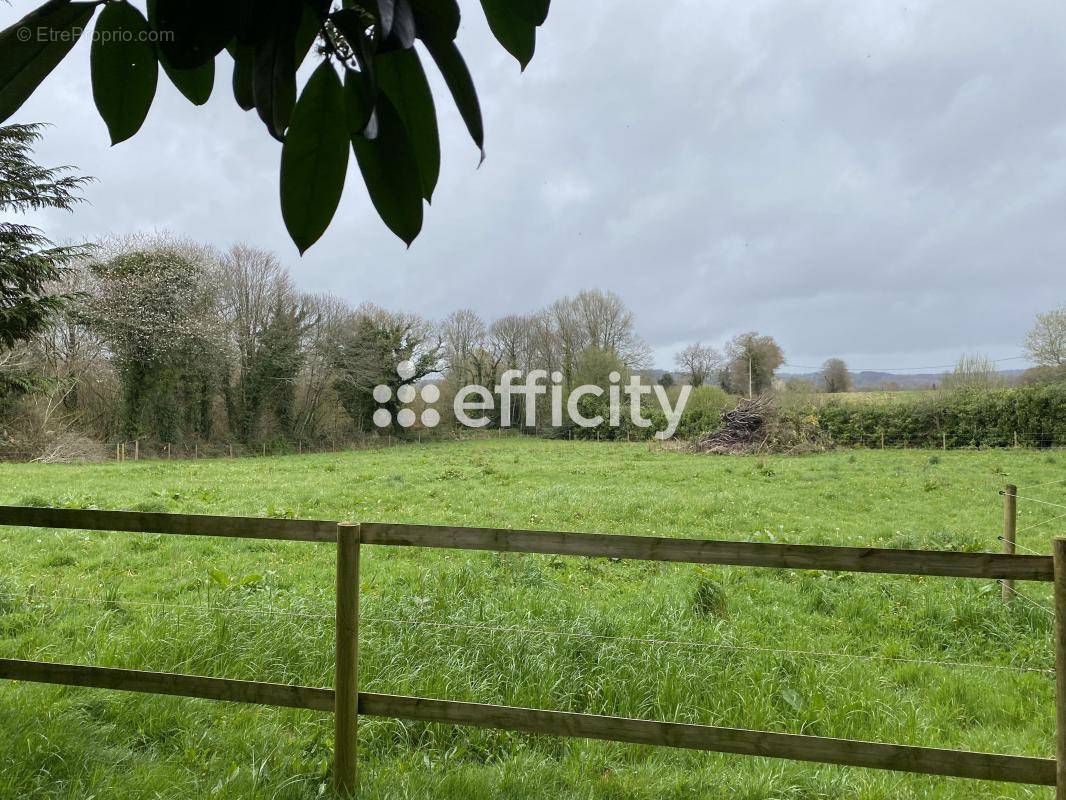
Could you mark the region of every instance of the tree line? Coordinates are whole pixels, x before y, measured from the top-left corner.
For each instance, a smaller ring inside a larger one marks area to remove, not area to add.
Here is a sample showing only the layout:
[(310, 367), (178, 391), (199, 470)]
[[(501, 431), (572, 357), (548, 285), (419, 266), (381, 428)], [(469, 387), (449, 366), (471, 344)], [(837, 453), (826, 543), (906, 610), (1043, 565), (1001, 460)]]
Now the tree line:
[[(125, 440), (173, 444), (236, 442), (252, 448), (272, 443), (341, 441), (375, 431), (374, 412), (384, 407), (395, 421), (403, 383), (433, 380), (447, 398), (470, 383), (491, 389), (505, 370), (548, 370), (566, 386), (609, 383), (651, 367), (651, 350), (637, 332), (634, 313), (611, 291), (588, 290), (558, 300), (537, 311), (486, 320), (470, 309), (456, 310), (439, 321), (367, 304), (352, 306), (334, 295), (302, 293), (274, 254), (242, 243), (223, 251), (168, 235), (132, 236), (92, 245), (57, 245), (35, 226), (3, 220), (0, 224), (0, 449), (23, 456), (99, 451), (105, 441)], [(715, 422), (729, 395), (759, 395), (779, 388), (798, 390), (795, 377), (782, 387), (775, 376), (785, 357), (774, 338), (751, 331), (730, 340), (723, 353), (698, 341), (677, 353), (678, 381), (697, 387), (682, 431), (694, 434)], [(42, 209), (73, 210), (86, 180), (66, 168), (50, 169), (34, 164), (30, 150), (42, 131), (38, 125), (0, 127), (0, 209), (14, 215)], [(1066, 366), (1066, 308), (1040, 315), (1027, 340), (1036, 380), (1061, 380)], [(997, 377), (990, 361), (964, 358), (947, 383), (992, 388)], [(850, 373), (841, 359), (828, 360), (817, 388), (830, 393), (850, 390)], [(668, 372), (657, 379), (667, 387), (676, 381)], [(387, 400), (375, 396), (375, 387), (388, 387)], [(401, 376), (397, 366), (409, 361), (410, 373)], [(520, 419), (522, 409), (512, 408), (509, 418)]]
[[(510, 315), (488, 323), (471, 310), (454, 311), (439, 322), (369, 304), (353, 306), (332, 295), (302, 293), (274, 254), (241, 243), (223, 251), (165, 235), (123, 237), (85, 249), (49, 283), (41, 301), (50, 304), (50, 312), (3, 351), (5, 384), (0, 414), (7, 446), (34, 455), (48, 450), (61, 435), (90, 450), (93, 442), (136, 439), (147, 443), (234, 442), (256, 448), (268, 443), (342, 441), (377, 430), (372, 413), (381, 407), (397, 410), (400, 385), (432, 378), (446, 390), (473, 383), (491, 387), (503, 370), (545, 368), (562, 372), (567, 383), (604, 381), (612, 370), (630, 371), (647, 365), (649, 349), (636, 333), (634, 316), (615, 294), (588, 290), (527, 315)], [(374, 388), (390, 386), (390, 400), (376, 401)], [(402, 377), (396, 367), (410, 361), (414, 373)]]

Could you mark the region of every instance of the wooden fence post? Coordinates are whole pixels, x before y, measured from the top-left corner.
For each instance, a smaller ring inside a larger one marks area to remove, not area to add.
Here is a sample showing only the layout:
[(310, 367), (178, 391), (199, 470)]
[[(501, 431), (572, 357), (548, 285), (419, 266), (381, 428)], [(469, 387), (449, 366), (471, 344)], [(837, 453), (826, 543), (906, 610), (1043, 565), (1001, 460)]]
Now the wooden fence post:
[(342, 523), (337, 526), (336, 648), (335, 707), (334, 786), (339, 797), (355, 797), (357, 792), (358, 660), (359, 580), (360, 528), (358, 524)]
[[(1002, 553), (1012, 555), (1016, 552), (1017, 486), (1008, 484), (1003, 491), (1004, 504), (1002, 546)], [(1010, 604), (1014, 594), (1014, 580), (1002, 580), (1002, 599), (1004, 603)]]
[(140, 453), (139, 444), (139, 439), (134, 439), (134, 461), (139, 460), (139, 451)]
[(1056, 800), (1066, 800), (1066, 537), (1055, 537), (1052, 543), (1054, 566), (1054, 585), (1056, 686)]

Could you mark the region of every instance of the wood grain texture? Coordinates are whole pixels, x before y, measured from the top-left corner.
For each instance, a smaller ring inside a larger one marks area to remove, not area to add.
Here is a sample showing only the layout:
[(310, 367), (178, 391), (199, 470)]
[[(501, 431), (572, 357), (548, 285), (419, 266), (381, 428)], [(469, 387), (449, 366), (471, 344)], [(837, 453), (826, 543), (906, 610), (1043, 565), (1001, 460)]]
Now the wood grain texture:
[[(361, 523), (361, 541), (366, 544), (535, 553), (742, 566), (1013, 580), (1051, 581), (1055, 575), (1051, 556), (1045, 556), (756, 543), (659, 537), (373, 523)], [(0, 525), (155, 533), (319, 542), (336, 542), (336, 522), (326, 521), (70, 509), (0, 506)]]
[(1055, 760), (928, 748), (850, 740), (562, 712), (378, 694), (361, 693), (359, 705), (361, 714), (423, 721), (467, 725), (523, 732), (662, 746), (946, 776), (1046, 785), (1055, 784)]
[[(1002, 543), (1002, 553), (1010, 555), (1016, 554), (1017, 499), (1017, 486), (1008, 483), (1005, 487), (1003, 494), (1004, 502), (1004, 513)], [(1009, 605), (1012, 601), (1015, 593), (1013, 580), (1003, 580), (1001, 587), (1001, 597), (1003, 602)]]
[[(358, 693), (358, 713), (364, 715), (491, 728), (519, 732), (603, 740), (946, 776), (1056, 786), (1056, 760), (982, 753), (707, 726), (370, 693)], [(76, 686), (102, 688), (325, 711), (334, 710), (334, 692), (329, 689), (152, 672), (0, 659), (0, 678)]]
[(1056, 676), (1056, 744), (1057, 768), (1056, 795), (1057, 800), (1066, 800), (1066, 538), (1056, 536), (1051, 543), (1055, 568), (1054, 599), (1054, 629)]
[(358, 672), (359, 577), (360, 533), (358, 524), (343, 524), (337, 525), (336, 616), (336, 631), (335, 708), (334, 713), (335, 735), (333, 776), (335, 789), (341, 797), (354, 796), (357, 790)]
[(569, 555), (708, 564), (933, 576), (1052, 581), (1054, 572), (1051, 557), (956, 552), (755, 543), (638, 536), (478, 528), (449, 527), (363, 522), (361, 526), (361, 541), (365, 544), (482, 550)]
[(118, 690), (323, 711), (333, 711), (334, 693), (329, 689), (169, 673), (151, 672), (136, 670), (37, 662), (12, 659), (0, 659), (0, 678), (63, 685)]
[(336, 538), (336, 522), (309, 520), (177, 514), (168, 513), (77, 509), (60, 509), (12, 506), (0, 506), (0, 525), (148, 533), (317, 542), (333, 542)]

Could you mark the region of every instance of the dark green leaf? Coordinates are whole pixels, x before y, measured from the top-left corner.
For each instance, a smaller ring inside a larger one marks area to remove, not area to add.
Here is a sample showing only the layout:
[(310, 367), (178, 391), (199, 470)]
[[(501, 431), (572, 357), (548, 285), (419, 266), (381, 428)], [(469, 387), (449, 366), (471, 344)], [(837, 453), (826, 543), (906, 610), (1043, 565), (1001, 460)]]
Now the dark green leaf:
[(260, 13), (270, 15), (269, 34), (255, 46), (255, 61), (253, 85), (256, 110), (272, 135), (281, 141), (290, 119), (296, 98), (296, 67), (295, 60), (296, 36), (302, 15), (302, 7), (287, 0), (276, 0), (265, 4)]
[(236, 0), (156, 0), (154, 28), (162, 34), (159, 41), (159, 48), (167, 64), (179, 69), (195, 69), (214, 59), (234, 36), (237, 28), (238, 8)]
[(133, 136), (140, 128), (148, 113), (157, 88), (158, 68), (155, 49), (150, 40), (148, 22), (139, 10), (123, 0), (106, 4), (96, 23), (90, 58), (93, 96), (97, 109), (107, 125), (112, 143), (116, 144)]
[(267, 25), (268, 19), (265, 15), (259, 13), (262, 0), (236, 0), (236, 7), (235, 16), (236, 20), (235, 35), (238, 42), (242, 44), (256, 44), (267, 35), (268, 31)]
[(534, 55), (535, 46), (536, 26), (519, 15), (512, 6), (512, 0), (480, 0), (490, 28), (501, 45), (518, 60), (523, 70)]
[(388, 37), (391, 33), (395, 12), (395, 0), (351, 0), (348, 6), (352, 8), (360, 8), (375, 21), (378, 36), (383, 39)]
[(377, 137), (372, 139), (356, 136), (352, 138), (352, 145), (372, 202), (385, 224), (409, 246), (421, 230), (423, 215), (423, 201), (420, 176), (415, 153), (402, 120), (386, 95), (379, 95), (376, 110), (379, 128)]
[(458, 49), (452, 41), (431, 39), (425, 41), (428, 49), (441, 72), (472, 138), (479, 149), (484, 160), (484, 134), (482, 116), (475, 88), (468, 69)]
[[(193, 69), (178, 69), (168, 62), (165, 53), (161, 48), (157, 48), (157, 54), (160, 63), (173, 85), (191, 102), (195, 105), (203, 105), (208, 101), (213, 89), (215, 73), (214, 60), (208, 61), (201, 66)], [(157, 16), (157, 0), (148, 0), (147, 6), (149, 26), (154, 30), (158, 30)]]
[(364, 136), (368, 138), (375, 138), (377, 134), (376, 119), (374, 115), (374, 107), (376, 94), (370, 86), (365, 73), (350, 70), (346, 70), (344, 85), (346, 126), (351, 136)]
[(352, 136), (361, 135), (371, 139), (377, 136), (377, 123), (374, 111), (378, 90), (375, 72), (375, 61), (372, 42), (365, 33), (365, 21), (359, 12), (353, 9), (345, 9), (331, 15), (332, 23), (344, 37), (359, 63), (361, 71), (346, 70), (345, 85), (348, 126)]
[(255, 107), (254, 86), (255, 50), (254, 45), (235, 42), (229, 46), (229, 51), (234, 60), (232, 83), (233, 94), (237, 103), (243, 110), (248, 111)]
[(204, 105), (210, 97), (214, 86), (215, 70), (215, 65), (212, 60), (200, 67), (190, 70), (181, 70), (173, 67), (164, 62), (162, 65), (172, 84), (191, 102), (196, 105)]
[(341, 82), (328, 58), (315, 71), (305, 86), (295, 107), (282, 151), (280, 180), (282, 213), (290, 235), (302, 254), (328, 229), (342, 195), (348, 161), (349, 134), (345, 121), (345, 100)]
[(414, 14), (417, 34), (424, 42), (431, 39), (439, 41), (454, 41), (457, 35), (461, 17), (459, 8), (456, 0), (409, 0)]
[(510, 6), (516, 16), (535, 26), (542, 26), (546, 20), (549, 10), (550, 0), (511, 0)]
[(395, 0), (392, 25), (387, 37), (378, 39), (378, 52), (388, 52), (398, 49), (408, 49), (413, 46), (416, 31), (413, 10), (408, 0)]
[(423, 194), (426, 200), (431, 200), (440, 171), (440, 145), (435, 108), (430, 87), (416, 51), (412, 48), (379, 55), (376, 60), (375, 67), (379, 89), (389, 97), (404, 123), (417, 156), (417, 162), (422, 180)]
[(295, 65), (299, 68), (314, 44), (322, 28), (323, 20), (310, 3), (303, 6), (302, 14), (295, 38)]
[(32, 12), (0, 33), (0, 123), (17, 111), (44, 79), (66, 55), (77, 41), (84, 27), (90, 20), (96, 8), (95, 4), (82, 2), (65, 4), (52, 2)]
[(365, 29), (365, 23), (359, 12), (352, 9), (344, 9), (331, 15), (330, 20), (337, 29), (343, 36), (359, 63), (361, 69), (367, 73), (367, 79), (376, 94), (376, 87), (373, 75), (374, 48), (373, 43), (367, 36)]

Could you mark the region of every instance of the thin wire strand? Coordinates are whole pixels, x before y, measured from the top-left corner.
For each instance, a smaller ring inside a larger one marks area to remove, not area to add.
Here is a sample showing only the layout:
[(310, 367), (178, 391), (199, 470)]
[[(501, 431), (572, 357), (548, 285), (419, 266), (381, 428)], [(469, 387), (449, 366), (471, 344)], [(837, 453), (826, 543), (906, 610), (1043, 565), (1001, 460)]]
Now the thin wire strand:
[(946, 667), (987, 669), (1054, 674), (1055, 670), (1051, 669), (929, 659), (914, 659), (898, 657), (816, 651), (797, 650), (784, 648), (764, 648), (729, 644), (643, 638), (553, 631), (513, 627), (503, 628), (485, 625), (476, 625), (381, 618), (369, 618), (370, 621), (401, 625), (429, 626), (436, 627), (559, 637), (567, 637), (694, 648), (699, 649), (722, 649), (734, 651), (744, 651), (778, 655), (795, 655), (818, 658), (827, 657), (861, 661), (903, 663)]
[[(362, 621), (367, 623), (481, 631), (486, 632), (609, 641), (699, 649), (725, 650), (741, 652), (754, 652), (773, 655), (792, 655), (813, 658), (835, 658), (856, 661), (926, 665), (948, 668), (989, 669), (1027, 673), (1054, 674), (1054, 669), (931, 659), (915, 659), (899, 657), (747, 646), (730, 644), (579, 633), (525, 628), (438, 622), (381, 617), (363, 617)], [(99, 605), (116, 605), (123, 604), (148, 607), (216, 612), (239, 613), (265, 616), (278, 615), (326, 620), (334, 619), (333, 615), (322, 613), (294, 612), (271, 608), (262, 609), (124, 600), (106, 600), (76, 596), (64, 596), (48, 595), (50, 600)], [(1009, 588), (1021, 597), (1047, 613), (1053, 613), (1029, 598)], [(0, 597), (15, 600), (20, 599), (18, 595), (7, 594)]]
[(1066, 514), (1062, 514), (1037, 523), (1032, 524), (1017, 530), (1015, 535), (1052, 522), (1063, 519), (1066, 519)]
[(1053, 618), (1055, 615), (1053, 611), (1045, 606), (1033, 600), (1024, 594), (1018, 591), (1012, 586), (1008, 584), (1002, 579), (997, 579), (997, 582), (1006, 589), (1016, 596), (1021, 598), (1029, 603), (1036, 608), (1044, 612)]
[[(1044, 556), (1048, 556), (1048, 554), (1037, 551), (1030, 548), (1019, 542), (1015, 541), (1014, 544), (1018, 547), (1033, 555)], [(996, 538), (1001, 541), (1005, 540), (1004, 536), (1001, 535)]]
[(1016, 499), (1025, 500), (1031, 502), (1066, 509), (1066, 505), (1061, 504), (1043, 500), (1015, 495)]
[[(274, 608), (256, 608), (201, 605), (162, 602), (138, 601), (122, 599), (109, 600), (81, 596), (41, 595), (42, 598), (46, 598), (54, 602), (81, 603), (104, 606), (112, 606), (129, 605), (143, 607), (155, 607), (168, 609), (194, 610), (215, 612), (238, 613), (267, 616), (276, 615), (329, 620), (334, 619), (333, 615), (304, 612), (297, 612)], [(20, 595), (0, 594), (0, 598), (14, 600), (22, 599)], [(39, 606), (44, 606), (44, 603), (35, 603)]]
[(1026, 489), (1039, 487), (1057, 484), (1062, 483), (1066, 483), (1066, 477), (1061, 479), (1035, 484), (1030, 484), (1022, 486), (1016, 487), (1019, 489)]

